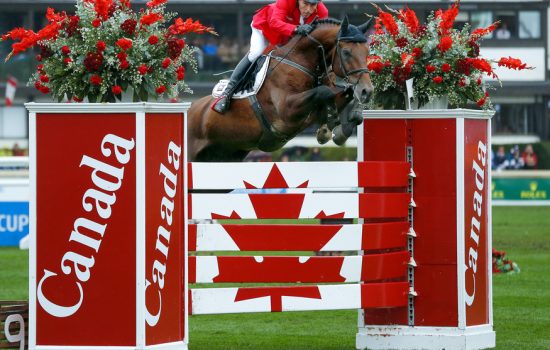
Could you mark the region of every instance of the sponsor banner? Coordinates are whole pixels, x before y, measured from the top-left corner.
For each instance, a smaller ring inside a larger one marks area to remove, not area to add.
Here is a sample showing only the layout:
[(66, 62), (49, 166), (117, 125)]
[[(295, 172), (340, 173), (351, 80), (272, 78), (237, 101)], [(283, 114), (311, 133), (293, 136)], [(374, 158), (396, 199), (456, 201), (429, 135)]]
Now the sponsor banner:
[(36, 118), (36, 165), (37, 169), (36, 194), (36, 340), (37, 346), (51, 346), (63, 344), (70, 347), (81, 346), (135, 346), (136, 340), (136, 174), (136, 123), (134, 114), (91, 114), (38, 114)]
[(19, 246), (19, 241), (29, 233), (29, 202), (0, 202), (0, 246)]
[(146, 344), (151, 345), (182, 341), (184, 336), (184, 302), (184, 258), (183, 187), (184, 158), (183, 153), (183, 116), (179, 114), (146, 114), (146, 241), (145, 300)]
[(490, 261), (488, 255), (488, 234), (489, 230), (488, 209), (488, 198), (489, 194), (488, 172), (490, 165), (489, 151), (491, 146), (487, 144), (487, 120), (481, 120), (465, 119), (464, 124), (465, 143), (464, 168), (464, 204), (465, 230), (464, 234), (465, 246), (465, 262), (464, 271), (465, 285), (464, 296), (466, 311), (466, 325), (469, 326), (485, 324), (489, 323), (489, 310), (488, 265)]
[(496, 178), (494, 176), (491, 187), (493, 200), (503, 201), (510, 200), (516, 200), (528, 202), (531, 201), (547, 201), (550, 205), (550, 178)]

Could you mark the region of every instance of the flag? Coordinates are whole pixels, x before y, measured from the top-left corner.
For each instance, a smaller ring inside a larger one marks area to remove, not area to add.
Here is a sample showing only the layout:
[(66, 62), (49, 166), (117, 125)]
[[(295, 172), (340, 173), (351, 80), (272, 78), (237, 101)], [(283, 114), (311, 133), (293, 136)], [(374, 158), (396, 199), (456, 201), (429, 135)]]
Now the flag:
[(12, 106), (15, 95), (17, 85), (17, 81), (16, 79), (12, 77), (8, 77), (7, 84), (6, 83), (5, 103), (6, 106)]

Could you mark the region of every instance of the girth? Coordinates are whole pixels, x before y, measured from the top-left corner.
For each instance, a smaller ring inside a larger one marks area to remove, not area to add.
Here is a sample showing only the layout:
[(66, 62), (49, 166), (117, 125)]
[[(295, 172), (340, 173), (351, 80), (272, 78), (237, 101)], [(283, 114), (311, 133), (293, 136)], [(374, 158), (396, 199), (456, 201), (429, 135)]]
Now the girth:
[(291, 135), (285, 134), (275, 129), (271, 123), (267, 118), (255, 94), (248, 97), (256, 117), (260, 123), (262, 130), (262, 134), (258, 144), (258, 148), (262, 151), (267, 152), (271, 152), (281, 148), (291, 139), (296, 135)]

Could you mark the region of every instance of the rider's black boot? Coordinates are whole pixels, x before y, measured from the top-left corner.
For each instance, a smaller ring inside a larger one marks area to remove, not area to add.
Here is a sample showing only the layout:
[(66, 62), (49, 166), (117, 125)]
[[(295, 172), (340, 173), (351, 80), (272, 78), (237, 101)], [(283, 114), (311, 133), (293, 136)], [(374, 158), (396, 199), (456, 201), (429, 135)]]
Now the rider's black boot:
[(235, 91), (234, 91), (236, 86), (244, 76), (248, 69), (252, 63), (249, 60), (247, 54), (238, 64), (232, 74), (230, 80), (221, 97), (214, 102), (212, 109), (217, 112), (223, 114), (229, 110), (231, 98)]

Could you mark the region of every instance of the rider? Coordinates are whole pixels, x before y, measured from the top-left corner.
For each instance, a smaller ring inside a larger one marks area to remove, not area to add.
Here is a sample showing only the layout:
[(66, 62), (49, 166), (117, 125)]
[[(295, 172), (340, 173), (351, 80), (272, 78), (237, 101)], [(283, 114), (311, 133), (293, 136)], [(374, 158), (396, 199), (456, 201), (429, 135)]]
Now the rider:
[(319, 2), (322, 0), (276, 0), (276, 2), (265, 6), (258, 10), (254, 16), (251, 26), (252, 32), (250, 43), (250, 50), (238, 64), (232, 74), (230, 80), (221, 97), (213, 103), (212, 109), (223, 114), (229, 109), (231, 97), (234, 93), (235, 86), (242, 78), (252, 63), (260, 56), (269, 44), (274, 45), (282, 44), (289, 40), (291, 36), (295, 34), (306, 35), (312, 30), (310, 23), (316, 18), (324, 18), (328, 17), (328, 11), (325, 5)]

